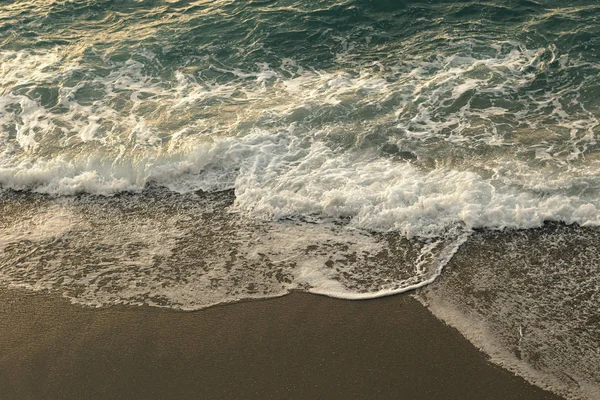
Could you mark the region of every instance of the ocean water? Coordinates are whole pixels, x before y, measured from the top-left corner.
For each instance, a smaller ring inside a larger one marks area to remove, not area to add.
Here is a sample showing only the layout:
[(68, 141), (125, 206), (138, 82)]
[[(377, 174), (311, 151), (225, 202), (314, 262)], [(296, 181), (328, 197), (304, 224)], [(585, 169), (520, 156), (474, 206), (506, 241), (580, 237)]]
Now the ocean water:
[(7, 0), (0, 2), (0, 285), (54, 291), (86, 306), (145, 305), (191, 310), (244, 299), (280, 296), (296, 289), (349, 299), (370, 298), (413, 290), (430, 309), (491, 355), (492, 360), (568, 398), (600, 398), (600, 260), (598, 256), (600, 213), (600, 3), (589, 0), (406, 1), (376, 0), (274, 1), (82, 0)]

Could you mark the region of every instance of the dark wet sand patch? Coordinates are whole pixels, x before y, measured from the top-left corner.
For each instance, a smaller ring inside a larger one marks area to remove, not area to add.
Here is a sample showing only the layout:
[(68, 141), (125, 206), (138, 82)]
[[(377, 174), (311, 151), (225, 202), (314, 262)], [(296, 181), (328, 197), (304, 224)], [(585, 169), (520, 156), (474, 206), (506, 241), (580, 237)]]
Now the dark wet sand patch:
[(396, 296), (366, 301), (347, 301), (300, 293), (273, 299), (232, 304), (194, 312), (183, 312), (145, 307), (118, 307), (94, 309), (72, 305), (65, 299), (52, 295), (0, 289), (0, 396), (3, 400), (24, 399), (397, 399), (559, 399), (553, 395), (527, 383), (522, 379), (488, 362), (486, 357), (457, 332), (432, 316), (427, 309), (409, 296)]

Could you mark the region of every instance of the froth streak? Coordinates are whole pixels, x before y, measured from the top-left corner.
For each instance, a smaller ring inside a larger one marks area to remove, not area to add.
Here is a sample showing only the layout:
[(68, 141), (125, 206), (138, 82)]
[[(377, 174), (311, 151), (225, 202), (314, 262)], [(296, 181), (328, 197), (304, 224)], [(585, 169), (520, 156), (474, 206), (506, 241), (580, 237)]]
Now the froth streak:
[(263, 222), (245, 218), (231, 209), (233, 193), (177, 195), (171, 192), (152, 190), (140, 195), (121, 195), (110, 198), (85, 195), (66, 199), (20, 193), (3, 194), (0, 239), (0, 276), (5, 284), (36, 290), (55, 290), (78, 303), (93, 306), (120, 304), (161, 306), (191, 310), (244, 299), (279, 296), (293, 290), (302, 290), (345, 298), (369, 298), (410, 290), (428, 283), (437, 277), (462, 237), (434, 241), (408, 240), (396, 234), (376, 234), (353, 229), (341, 221), (295, 221)]

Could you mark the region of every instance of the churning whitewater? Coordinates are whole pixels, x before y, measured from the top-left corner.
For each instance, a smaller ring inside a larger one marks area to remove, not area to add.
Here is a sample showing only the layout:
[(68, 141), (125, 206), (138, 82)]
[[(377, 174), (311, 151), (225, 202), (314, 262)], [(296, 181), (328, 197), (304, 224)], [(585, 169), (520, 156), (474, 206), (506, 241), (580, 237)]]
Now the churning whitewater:
[[(375, 18), (381, 13), (357, 2), (332, 3), (328, 12), (347, 14), (348, 25), (333, 30), (326, 20), (309, 30), (310, 16), (325, 10), (220, 2), (192, 5), (153, 2), (132, 7), (81, 2), (49, 2), (48, 14), (35, 17), (39, 7), (14, 4), (4, 6), (5, 26), (13, 13), (22, 21), (3, 29), (0, 111), (1, 137), (0, 180), (2, 188), (60, 195), (84, 193), (111, 195), (122, 192), (142, 192), (150, 183), (180, 193), (234, 189), (237, 207), (254, 218), (274, 220), (308, 215), (350, 219), (350, 227), (375, 231), (397, 231), (407, 237), (436, 237), (457, 223), (468, 228), (533, 228), (548, 220), (597, 226), (598, 220), (600, 169), (596, 155), (598, 60), (557, 40), (535, 41), (528, 34), (512, 35), (514, 28), (535, 32), (555, 16), (540, 6), (534, 20), (486, 30), (461, 17), (429, 20), (436, 7), (414, 10), (422, 14), (420, 31), (414, 36)], [(555, 12), (566, 20), (581, 18), (596, 8), (575, 7)], [(209, 41), (202, 33), (224, 23), (221, 40)], [(242, 37), (237, 30), (252, 16), (256, 34)], [(283, 35), (284, 16), (296, 15)], [(292, 43), (305, 55), (288, 55)], [(465, 23), (473, 32), (461, 32)], [(31, 35), (45, 38), (32, 42)]]
[[(600, 59), (598, 42), (600, 9), (596, 1), (516, 0), (445, 2), (348, 0), (306, 1), (188, 1), (34, 0), (0, 3), (0, 284), (32, 290), (52, 290), (88, 306), (147, 305), (191, 310), (244, 299), (271, 297), (299, 290), (352, 299), (376, 297), (424, 287), (435, 281), (448, 264), (447, 278), (419, 292), (423, 302), (507, 367), (567, 397), (595, 397), (600, 377), (584, 372), (582, 365), (597, 365), (599, 323), (596, 314), (600, 283), (596, 253), (600, 216)], [(565, 372), (566, 359), (576, 352), (556, 338), (557, 360), (527, 352), (527, 342), (559, 331), (590, 351)], [(564, 321), (551, 307), (558, 301), (568, 301), (560, 313), (580, 312), (578, 319)], [(574, 256), (560, 262), (545, 257), (554, 251)], [(531, 264), (514, 263), (515, 254), (526, 254)], [(547, 290), (529, 299), (538, 282)], [(539, 336), (523, 334), (525, 323)], [(510, 280), (524, 274), (532, 280)]]

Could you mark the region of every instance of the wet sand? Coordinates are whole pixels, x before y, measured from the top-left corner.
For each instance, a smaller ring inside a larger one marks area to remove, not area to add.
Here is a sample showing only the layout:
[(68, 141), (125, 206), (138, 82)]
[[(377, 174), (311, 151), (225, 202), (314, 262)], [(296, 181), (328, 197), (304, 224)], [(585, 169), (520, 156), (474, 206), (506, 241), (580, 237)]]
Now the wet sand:
[(347, 301), (300, 293), (274, 299), (232, 304), (194, 312), (180, 312), (167, 309), (119, 307), (92, 309), (73, 305), (59, 296), (4, 289), (0, 289), (0, 396), (1, 400), (32, 399), (382, 399), (553, 399), (559, 398), (488, 362), (485, 356), (458, 333), (435, 318), (419, 303), (408, 296), (397, 296), (367, 301)]

